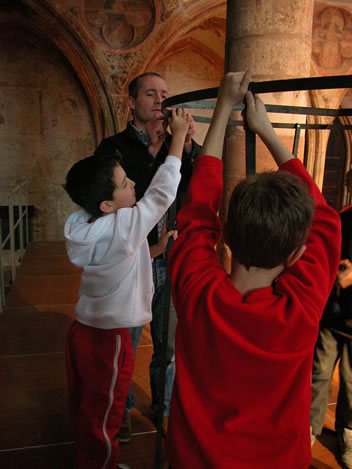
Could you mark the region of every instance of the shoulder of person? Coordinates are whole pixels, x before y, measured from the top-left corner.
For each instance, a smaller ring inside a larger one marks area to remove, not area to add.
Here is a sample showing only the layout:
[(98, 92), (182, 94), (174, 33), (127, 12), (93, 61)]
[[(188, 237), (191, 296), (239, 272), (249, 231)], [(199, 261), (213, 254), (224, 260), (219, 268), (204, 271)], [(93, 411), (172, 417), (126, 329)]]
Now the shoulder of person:
[(344, 217), (348, 217), (352, 216), (352, 204), (341, 209), (339, 212), (341, 218)]

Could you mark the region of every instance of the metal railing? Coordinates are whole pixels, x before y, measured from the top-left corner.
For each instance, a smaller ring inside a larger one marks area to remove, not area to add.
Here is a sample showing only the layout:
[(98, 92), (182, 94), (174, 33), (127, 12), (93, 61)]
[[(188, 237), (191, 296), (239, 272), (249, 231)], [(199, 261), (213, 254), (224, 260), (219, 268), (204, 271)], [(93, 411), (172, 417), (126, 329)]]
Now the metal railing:
[[(8, 209), (8, 217), (0, 216), (0, 312), (2, 312), (5, 305), (7, 289), (13, 284), (16, 276), (16, 268), (19, 262), (23, 257), (27, 245), (29, 240), (28, 183), (24, 182), (18, 186), (0, 185), (0, 206)], [(8, 232), (3, 240), (3, 234), (4, 220), (8, 221)], [(5, 277), (7, 272), (9, 266), (10, 274), (9, 278)], [(9, 259), (6, 255), (6, 263), (5, 260), (5, 254), (9, 254)]]

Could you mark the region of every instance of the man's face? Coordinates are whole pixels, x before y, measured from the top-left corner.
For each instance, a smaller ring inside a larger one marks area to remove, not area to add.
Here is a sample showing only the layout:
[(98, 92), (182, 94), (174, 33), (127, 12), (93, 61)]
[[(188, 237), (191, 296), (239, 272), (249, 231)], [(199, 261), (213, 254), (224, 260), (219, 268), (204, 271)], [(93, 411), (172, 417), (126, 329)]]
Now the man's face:
[(158, 117), (163, 118), (163, 114), (161, 112), (161, 104), (164, 99), (168, 97), (168, 92), (166, 83), (163, 79), (156, 76), (148, 76), (148, 75), (140, 79), (137, 98), (129, 97), (129, 105), (133, 112), (133, 118), (134, 124), (138, 127), (144, 128), (144, 125), (152, 119)]

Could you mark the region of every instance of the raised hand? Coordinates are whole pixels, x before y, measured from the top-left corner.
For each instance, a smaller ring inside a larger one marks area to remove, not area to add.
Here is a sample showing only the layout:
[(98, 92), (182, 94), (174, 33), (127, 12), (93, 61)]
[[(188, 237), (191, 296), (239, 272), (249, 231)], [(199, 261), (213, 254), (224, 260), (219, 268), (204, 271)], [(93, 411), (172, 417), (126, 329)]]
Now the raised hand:
[(189, 129), (189, 124), (191, 117), (189, 113), (184, 110), (186, 109), (180, 108), (173, 108), (171, 111), (171, 117), (169, 117), (169, 121), (170, 129), (173, 136), (176, 133), (182, 135), (185, 137)]
[(268, 118), (264, 103), (258, 96), (254, 96), (249, 90), (245, 95), (246, 99), (246, 114), (247, 122), (251, 130), (259, 135), (261, 135), (267, 132), (272, 129), (271, 123)]
[(251, 74), (248, 70), (247, 72), (230, 72), (225, 74), (222, 79), (221, 82), (218, 95), (218, 100), (225, 100), (233, 105), (240, 104), (243, 100), (248, 88), (251, 76)]

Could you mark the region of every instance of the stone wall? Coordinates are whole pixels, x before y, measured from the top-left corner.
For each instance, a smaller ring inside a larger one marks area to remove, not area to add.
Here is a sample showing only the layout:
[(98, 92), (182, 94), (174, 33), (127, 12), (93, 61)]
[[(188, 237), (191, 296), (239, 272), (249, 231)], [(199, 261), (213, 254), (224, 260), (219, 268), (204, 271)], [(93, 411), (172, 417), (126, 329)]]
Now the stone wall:
[(95, 134), (92, 124), (92, 120), (86, 98), (72, 69), (63, 56), (47, 44), (44, 44), (32, 37), (28, 38), (18, 32), (0, 38), (0, 54), (0, 123), (1, 165), (0, 184), (17, 184), (25, 180), (29, 182), (29, 204), (34, 205), (34, 216), (31, 221), (31, 237), (36, 240), (54, 240), (63, 238), (63, 225), (68, 213), (75, 209), (62, 187), (67, 171), (75, 161), (92, 153), (95, 145)]

